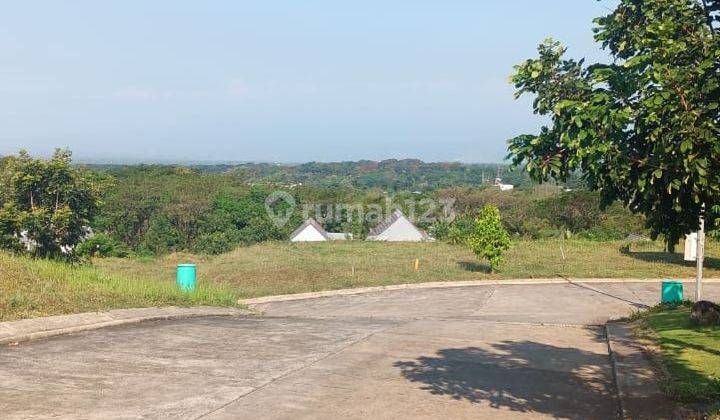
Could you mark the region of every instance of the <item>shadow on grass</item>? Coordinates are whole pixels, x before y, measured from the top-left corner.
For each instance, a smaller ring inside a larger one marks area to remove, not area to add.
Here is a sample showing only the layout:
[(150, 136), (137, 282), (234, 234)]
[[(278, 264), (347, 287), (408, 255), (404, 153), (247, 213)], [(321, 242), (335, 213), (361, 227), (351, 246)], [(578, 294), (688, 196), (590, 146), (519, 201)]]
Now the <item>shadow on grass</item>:
[(491, 273), (491, 269), (488, 264), (480, 263), (472, 261), (461, 261), (457, 263), (459, 267), (467, 271), (474, 272), (479, 272), (489, 274)]
[(709, 347), (709, 343), (720, 343), (720, 327), (695, 327), (690, 320), (690, 310), (686, 307), (682, 307), (654, 313), (648, 315), (648, 323), (657, 335), (645, 337), (659, 341), (663, 361), (669, 375), (664, 381), (663, 387), (668, 394), (677, 399), (684, 402), (717, 402), (720, 398), (720, 379), (715, 377), (720, 370), (720, 346)]
[[(429, 393), (494, 409), (526, 413), (542, 413), (558, 418), (615, 418), (616, 406), (609, 369), (607, 355), (570, 347), (561, 347), (530, 341), (504, 341), (484, 348), (474, 347), (440, 349), (433, 357), (425, 356), (409, 361), (398, 361), (394, 365), (409, 382), (421, 384), (421, 388)], [(604, 337), (599, 330), (595, 330), (597, 340), (604, 342)]]
[(663, 339), (663, 343), (674, 348), (679, 349), (692, 349), (700, 352), (704, 352), (710, 354), (720, 357), (720, 350), (715, 349), (702, 345), (691, 343), (685, 340), (674, 339), (668, 338)]
[[(684, 254), (661, 252), (635, 251), (630, 250), (626, 247), (621, 247), (619, 252), (632, 258), (646, 262), (655, 263), (661, 263), (677, 265), (689, 267), (695, 267), (696, 263), (692, 261), (684, 261)], [(706, 256), (705, 259), (705, 268), (720, 269), (720, 259)]]

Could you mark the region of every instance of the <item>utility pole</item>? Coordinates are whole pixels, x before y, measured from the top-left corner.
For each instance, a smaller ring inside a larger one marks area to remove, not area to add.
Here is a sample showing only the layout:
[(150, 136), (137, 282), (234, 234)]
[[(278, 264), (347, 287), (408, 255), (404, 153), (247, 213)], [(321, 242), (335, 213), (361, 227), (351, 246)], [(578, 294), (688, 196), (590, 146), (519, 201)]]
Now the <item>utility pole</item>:
[(696, 302), (702, 300), (702, 282), (703, 276), (704, 256), (705, 234), (705, 205), (703, 205), (700, 216), (700, 227), (697, 236), (697, 259), (696, 289), (695, 298)]

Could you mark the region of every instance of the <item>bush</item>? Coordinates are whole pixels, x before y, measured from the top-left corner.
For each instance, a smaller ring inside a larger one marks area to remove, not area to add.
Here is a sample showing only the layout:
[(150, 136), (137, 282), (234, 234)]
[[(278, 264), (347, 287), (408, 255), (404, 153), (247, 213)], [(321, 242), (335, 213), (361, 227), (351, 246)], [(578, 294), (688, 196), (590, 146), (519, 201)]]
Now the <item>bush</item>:
[(469, 215), (464, 215), (457, 218), (447, 230), (446, 240), (450, 243), (457, 245), (465, 245), (472, 234), (475, 226), (475, 220)]
[(556, 196), (541, 199), (536, 202), (533, 207), (532, 212), (537, 217), (547, 220), (552, 225), (563, 230), (568, 229), (573, 232), (579, 232), (593, 227), (600, 219), (602, 212), (600, 209), (600, 196), (594, 193), (585, 191), (574, 191), (572, 192), (566, 192)]
[(448, 240), (448, 237), (451, 225), (447, 221), (441, 220), (436, 222), (431, 226), (429, 227), (428, 232), (431, 236), (437, 240), (443, 241)]
[(529, 217), (522, 221), (520, 234), (534, 239), (544, 239), (556, 237), (560, 237), (562, 235), (562, 231), (552, 225), (548, 220), (535, 217)]
[(75, 254), (80, 257), (125, 257), (129, 255), (129, 250), (127, 246), (108, 235), (103, 233), (99, 233), (88, 238), (79, 244), (75, 249)]
[(198, 237), (192, 251), (199, 253), (203, 253), (212, 255), (216, 255), (231, 251), (234, 247), (236, 242), (231, 239), (228, 234), (221, 232), (213, 232), (215, 233), (203, 234)]
[(185, 249), (185, 244), (187, 241), (187, 237), (178, 226), (177, 221), (166, 215), (158, 214), (151, 218), (149, 223), (149, 227), (138, 248), (139, 252), (154, 255), (160, 255)]
[(481, 210), (475, 222), (474, 230), (472, 234), (468, 239), (468, 244), (477, 257), (489, 260), (491, 272), (493, 273), (502, 260), (502, 255), (510, 246), (510, 236), (503, 226), (500, 217), (500, 212), (498, 208), (494, 206), (488, 205)]

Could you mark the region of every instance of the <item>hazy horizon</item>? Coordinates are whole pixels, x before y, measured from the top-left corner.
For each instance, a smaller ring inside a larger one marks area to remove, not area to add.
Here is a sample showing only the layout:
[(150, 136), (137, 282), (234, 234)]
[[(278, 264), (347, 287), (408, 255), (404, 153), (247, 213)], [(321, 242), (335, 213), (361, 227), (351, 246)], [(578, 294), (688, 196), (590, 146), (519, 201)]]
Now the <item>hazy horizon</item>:
[(0, 18), (0, 154), (13, 154), (22, 148), (34, 155), (47, 156), (57, 147), (69, 148), (78, 162), (163, 163), (216, 162), (328, 162), (414, 158), (429, 162), (499, 163), (506, 154), (506, 139), (537, 130), (542, 121), (531, 113), (530, 98), (513, 101), (513, 87), (507, 82), (513, 66), (530, 57), (543, 39), (550, 36), (568, 45), (570, 56), (601, 60), (607, 57), (592, 40), (592, 18), (605, 14), (613, 1), (556, 0), (536, 9), (530, 0), (489, 4), (469, 1), (444, 2), (418, 1), (340, 3), (323, 0), (309, 4), (220, 0), (216, 2), (169, 1), (145, 2), (134, 0), (100, 3), (84, 0), (37, 5), (17, 2), (6, 5)]
[[(460, 161), (424, 160), (411, 157), (401, 158), (367, 159), (324, 161), (315, 160), (303, 161), (263, 161), (259, 160), (247, 161), (236, 161), (228, 160), (206, 161), (202, 160), (198, 161), (188, 160), (123, 160), (101, 159), (78, 159), (73, 156), (73, 162), (77, 164), (96, 165), (169, 165), (192, 166), (231, 165), (256, 164), (264, 164), (290, 166), (294, 166), (312, 163), (321, 163), (325, 164), (342, 163), (355, 163), (366, 161), (379, 162), (393, 160), (419, 160), (427, 164), (455, 163), (469, 165), (507, 165), (508, 161), (488, 161), (484, 162), (464, 161)], [(48, 157), (52, 154), (44, 154), (39, 157)]]
[[(368, 161), (379, 162), (391, 160), (418, 160), (428, 164), (443, 163), (456, 163), (474, 165), (504, 165), (509, 163), (504, 159), (493, 161), (427, 160), (411, 156), (405, 157), (390, 157), (375, 159), (360, 158), (356, 159), (334, 160), (279, 161), (263, 160), (213, 160), (169, 159), (158, 158), (138, 159), (78, 157), (73, 150), (69, 149), (72, 154), (72, 161), (77, 164), (98, 165), (179, 165), (183, 166), (194, 165), (231, 165), (254, 164), (273, 164), (290, 166), (311, 163), (339, 163)], [(34, 153), (30, 150), (24, 149), (18, 149), (16, 152), (0, 153), (0, 157), (7, 156), (16, 155), (22, 150), (24, 150), (34, 157), (45, 158), (50, 158), (55, 150), (39, 153)]]

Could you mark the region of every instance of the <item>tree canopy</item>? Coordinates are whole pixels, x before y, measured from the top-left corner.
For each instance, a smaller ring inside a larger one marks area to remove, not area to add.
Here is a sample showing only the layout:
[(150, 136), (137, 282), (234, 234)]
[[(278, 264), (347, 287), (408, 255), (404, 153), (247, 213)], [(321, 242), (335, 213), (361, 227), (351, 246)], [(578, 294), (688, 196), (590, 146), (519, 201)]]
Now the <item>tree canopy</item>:
[(71, 166), (71, 153), (64, 150), (57, 150), (50, 160), (33, 159), (25, 152), (5, 159), (0, 172), (0, 248), (27, 251), (39, 257), (58, 257), (63, 255), (70, 256), (69, 251), (77, 245), (88, 232), (88, 228), (99, 209), (99, 201), (100, 189), (99, 184), (90, 174)]
[(524, 166), (534, 180), (541, 182), (551, 179), (562, 180), (579, 171), (590, 189), (601, 191), (603, 206), (620, 199), (632, 212), (644, 214), (655, 238), (662, 233), (671, 246), (683, 235), (699, 228), (699, 216), (720, 203), (720, 76), (720, 50), (716, 33), (720, 0), (622, 0), (611, 13), (595, 20), (595, 39), (611, 54), (612, 62), (588, 64), (584, 61), (565, 58), (566, 47), (550, 39), (539, 46), (539, 56), (518, 65), (512, 79), (517, 89), (516, 95), (530, 94), (535, 96), (533, 107), (535, 113), (548, 117), (550, 121), (538, 134), (521, 135), (509, 141), (509, 156), (515, 166)]

